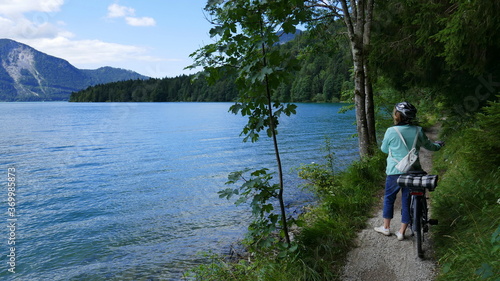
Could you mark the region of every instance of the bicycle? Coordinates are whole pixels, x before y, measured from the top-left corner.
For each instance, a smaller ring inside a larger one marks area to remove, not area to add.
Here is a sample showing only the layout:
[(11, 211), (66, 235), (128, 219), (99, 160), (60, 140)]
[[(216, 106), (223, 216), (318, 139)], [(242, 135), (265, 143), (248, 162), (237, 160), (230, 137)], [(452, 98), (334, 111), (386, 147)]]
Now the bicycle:
[(398, 179), (398, 183), (400, 186), (409, 188), (409, 192), (411, 197), (410, 206), (410, 227), (412, 234), (415, 238), (414, 243), (417, 254), (419, 258), (423, 258), (424, 256), (422, 245), (424, 241), (424, 234), (428, 232), (429, 226), (438, 224), (438, 221), (434, 219), (428, 219), (428, 212), (426, 190), (434, 191), (437, 185), (438, 175), (427, 175), (427, 173), (422, 171), (418, 171), (416, 172), (411, 172), (401, 175)]

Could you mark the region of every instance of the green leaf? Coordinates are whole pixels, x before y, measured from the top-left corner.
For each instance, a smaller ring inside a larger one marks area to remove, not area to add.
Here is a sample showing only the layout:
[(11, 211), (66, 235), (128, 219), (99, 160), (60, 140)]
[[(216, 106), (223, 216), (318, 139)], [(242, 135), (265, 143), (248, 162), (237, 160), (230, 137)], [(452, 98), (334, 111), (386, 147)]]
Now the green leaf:
[(287, 104), (285, 109), (284, 111), (287, 116), (290, 116), (292, 114), (296, 114), (297, 105), (293, 104)]
[(451, 263), (445, 263), (442, 268), (442, 272), (444, 273), (448, 273), (450, 271), (451, 267)]
[(260, 169), (255, 171), (251, 173), (252, 176), (256, 176), (257, 177), (261, 175), (266, 175), (268, 170), (267, 168), (262, 168), (264, 169)]
[(234, 171), (236, 172), (232, 172), (228, 175), (228, 179), (229, 181), (225, 183), (227, 184), (233, 184), (239, 180), (244, 172), (245, 171)]
[(235, 200), (235, 205), (238, 206), (244, 203), (246, 203), (247, 199), (246, 197), (241, 196), (236, 202)]
[[(271, 204), (267, 204), (262, 206), (262, 212), (269, 213), (273, 211), (274, 209), (273, 205)], [(272, 223), (276, 223), (277, 221), (277, 215), (272, 215), (268, 216), (270, 217)]]
[(222, 190), (218, 192), (219, 196), (219, 198), (225, 198), (229, 200), (233, 195), (238, 195), (238, 193), (239, 193), (237, 189), (225, 188), (227, 189)]
[[(205, 8), (215, 25), (210, 31), (210, 36), (218, 41), (200, 49), (193, 55), (195, 59), (194, 67), (203, 66), (205, 71), (210, 74), (204, 76), (214, 84), (227, 73), (220, 69), (233, 69), (237, 76), (235, 82), (239, 95), (236, 103), (228, 109), (232, 113), (247, 117), (247, 123), (243, 128), (240, 135), (244, 137), (243, 141), (258, 142), (260, 132), (265, 130), (269, 138), (276, 134), (280, 116), (284, 113), (288, 116), (296, 113), (296, 105), (283, 106), (279, 101), (272, 101), (281, 85), (291, 84), (291, 72), (296, 70), (298, 65), (290, 51), (282, 54), (282, 48), (276, 48), (279, 38), (275, 31), (280, 29), (291, 34), (296, 31), (296, 26), (307, 14), (300, 11), (304, 0), (272, 1), (265, 0), (253, 1), (239, 1), (209, 0)], [(278, 197), (280, 185), (270, 183), (274, 173), (269, 173), (268, 169), (262, 169), (251, 172), (249, 178), (245, 178), (246, 170), (230, 173), (226, 184), (242, 183), (239, 189), (226, 189), (219, 192), (220, 197), (229, 198), (234, 195), (239, 195), (239, 199), (234, 203), (238, 205), (249, 200), (255, 220), (249, 227), (249, 239), (264, 247), (271, 247), (277, 240), (270, 235), (280, 222), (279, 215), (273, 213), (275, 207), (268, 201), (274, 197)], [(267, 106), (273, 102), (275, 110)], [(275, 112), (269, 117), (271, 111)]]
[(493, 234), (492, 233), (491, 239), (491, 243), (494, 244), (500, 243), (500, 224), (499, 226)]
[(295, 252), (298, 248), (298, 244), (296, 243), (292, 243), (288, 249), (288, 252)]
[(491, 266), (489, 264), (485, 263), (483, 263), (481, 267), (474, 272), (478, 275), (482, 277), (480, 278), (486, 279), (494, 276), (493, 270)]

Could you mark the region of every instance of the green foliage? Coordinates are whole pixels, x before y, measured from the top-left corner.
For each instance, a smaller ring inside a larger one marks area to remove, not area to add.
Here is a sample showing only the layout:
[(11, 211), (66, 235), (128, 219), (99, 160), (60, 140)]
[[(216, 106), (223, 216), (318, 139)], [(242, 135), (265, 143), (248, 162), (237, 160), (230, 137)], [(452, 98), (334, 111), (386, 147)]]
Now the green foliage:
[(357, 230), (363, 228), (369, 215), (376, 198), (374, 194), (383, 187), (385, 163), (385, 156), (379, 153), (367, 160), (355, 162), (345, 170), (334, 174), (327, 166), (315, 165), (302, 167), (301, 175), (310, 182), (309, 188), (319, 196), (320, 204), (305, 214), (306, 226), (302, 229), (298, 238), (300, 246), (300, 257), (303, 262), (320, 274), (326, 280), (335, 280), (339, 278), (339, 273), (342, 267), (345, 256), (352, 247)]
[(268, 136), (272, 137), (278, 125), (278, 119), (281, 113), (288, 115), (295, 113), (295, 105), (280, 104), (279, 100), (271, 100), (280, 85), (291, 78), (290, 72), (298, 70), (298, 63), (296, 58), (274, 46), (279, 42), (279, 37), (277, 32), (292, 33), (296, 31), (295, 26), (303, 16), (300, 10), (296, 9), (295, 5), (300, 5), (299, 1), (273, 1), (269, 2), (249, 1), (232, 1), (228, 2), (210, 1), (205, 9), (214, 17), (215, 27), (210, 30), (211, 36), (217, 38), (216, 43), (210, 44), (191, 54), (195, 59), (195, 66), (203, 66), (208, 80), (212, 83), (216, 82), (222, 76), (221, 71), (228, 67), (235, 69), (237, 76), (235, 81), (240, 93), (236, 104), (231, 107), (231, 112), (248, 116), (248, 122), (241, 133), (246, 136), (245, 140), (250, 139), (255, 142), (259, 136), (258, 132), (266, 128)]
[[(347, 253), (353, 246), (353, 241), (357, 231), (363, 227), (376, 200), (375, 194), (383, 187), (385, 161), (385, 157), (381, 152), (372, 158), (362, 161), (355, 162), (352, 166), (342, 171), (333, 171), (331, 164), (334, 159), (331, 144), (327, 141), (325, 152), (325, 163), (301, 167), (300, 172), (311, 184), (307, 188), (318, 194), (318, 204), (310, 209), (302, 217), (303, 223), (297, 232), (295, 240), (297, 250), (277, 259), (275, 254), (263, 251), (257, 252), (250, 256), (235, 262), (219, 256), (211, 256), (212, 263), (200, 265), (192, 270), (187, 277), (194, 278), (193, 280), (300, 280), (308, 281), (325, 280), (340, 280), (342, 266)], [(252, 198), (253, 194), (262, 193), (259, 198), (270, 196), (275, 190), (269, 182), (270, 178), (265, 169), (252, 172), (256, 175), (245, 179), (249, 187), (253, 185), (264, 185), (257, 191), (254, 186), (250, 192), (244, 195), (250, 189), (240, 188), (235, 189), (229, 188), (219, 193), (225, 198), (237, 195), (245, 197), (242, 201)], [(229, 183), (235, 183), (249, 171), (245, 171), (232, 173)]]
[[(321, 41), (310, 32), (295, 33), (295, 39), (289, 42), (280, 42), (273, 45), (274, 52), (279, 55), (274, 60), (284, 60), (290, 66), (283, 75), (301, 78), (279, 83), (281, 84), (272, 92), (273, 100), (284, 102), (336, 102), (349, 99), (349, 97), (342, 97), (342, 92), (353, 88), (349, 71), (352, 66), (351, 59), (347, 43), (341, 40), (331, 43), (338, 47), (329, 48), (325, 46), (309, 47), (319, 43), (325, 44), (326, 34), (339, 31), (338, 23), (334, 23), (324, 31), (325, 40)], [(235, 64), (227, 67), (214, 67), (208, 71), (190, 75), (182, 75), (170, 78), (142, 80), (132, 80), (114, 83), (100, 84), (72, 94), (70, 101), (79, 102), (98, 102), (102, 101), (119, 102), (176, 102), (180, 101), (193, 102), (205, 102), (209, 101), (220, 102), (236, 101), (240, 92), (237, 87)], [(277, 32), (279, 40), (291, 33)], [(140, 95), (133, 95), (134, 92), (144, 92)], [(204, 79), (197, 78), (208, 78), (209, 83)], [(202, 64), (209, 64), (208, 60)], [(193, 53), (194, 57), (199, 53)]]
[(256, 266), (255, 263), (250, 263), (243, 259), (238, 262), (231, 262), (220, 256), (215, 254), (205, 254), (205, 258), (211, 262), (197, 266), (183, 275), (188, 280), (211, 281), (249, 280), (251, 280), (256, 274), (255, 270)]
[(327, 162), (322, 164), (315, 163), (303, 165), (298, 168), (298, 173), (299, 177), (307, 181), (306, 186), (310, 190), (320, 197), (323, 197), (327, 195), (331, 194), (331, 186), (335, 186), (335, 171), (336, 167), (335, 158), (335, 153), (333, 150), (333, 146), (332, 142), (330, 138), (325, 138), (325, 146), (322, 150), (327, 153), (324, 157)]
[(131, 80), (97, 85), (78, 92), (71, 93), (70, 102), (176, 102), (180, 101), (195, 102), (204, 102), (211, 101), (215, 102), (230, 101), (234, 100), (238, 93), (234, 81), (234, 75), (229, 72), (225, 79), (219, 81), (213, 85), (209, 86), (207, 82), (201, 79), (193, 80), (193, 75), (188, 76), (184, 75), (172, 78), (141, 80)]
[(334, 172), (331, 165), (331, 155), (326, 156), (327, 164), (319, 164), (315, 163), (301, 166), (299, 170), (299, 176), (307, 181), (306, 188), (312, 191), (320, 197), (324, 205), (325, 203), (328, 210), (333, 211), (330, 215), (337, 216), (351, 216), (350, 221), (357, 220), (364, 223), (364, 218), (366, 210), (373, 202), (371, 197), (363, 193), (369, 193), (378, 190), (383, 183), (385, 174), (385, 155), (380, 151), (375, 155), (367, 160), (353, 162), (346, 170), (342, 171)]
[[(500, 18), (496, 12), (500, 2), (487, 0), (473, 1), (464, 0), (444, 1), (426, 1), (399, 0), (395, 1), (377, 1), (375, 14), (376, 22), (373, 32), (373, 48), (370, 53), (370, 60), (379, 75), (384, 77), (394, 89), (405, 94), (406, 99), (416, 101), (431, 98), (433, 103), (443, 105), (442, 109), (449, 118), (456, 116), (463, 118), (478, 111), (482, 107), (498, 92), (500, 69), (498, 65), (500, 50), (499, 32)], [(422, 89), (425, 89), (426, 96), (422, 96)]]
[(236, 281), (261, 280), (265, 281), (288, 280), (309, 280), (313, 281), (326, 280), (333, 280), (325, 278), (310, 268), (295, 256), (286, 257), (278, 260), (267, 257), (259, 257), (250, 261), (250, 259), (242, 259), (237, 262), (227, 260), (222, 257), (215, 255), (210, 256), (211, 263), (194, 268), (183, 276), (188, 280), (211, 281)]
[(445, 109), (444, 105), (439, 101), (440, 99), (438, 94), (433, 88), (425, 88), (413, 87), (405, 91), (399, 91), (389, 84), (386, 78), (382, 77), (375, 84), (375, 88), (380, 94), (375, 97), (376, 102), (378, 105), (376, 109), (378, 117), (377, 122), (377, 127), (378, 131), (383, 133), (386, 128), (393, 125), (393, 120), (392, 115), (395, 104), (403, 101), (407, 101), (413, 104), (418, 110), (416, 123), (424, 128), (429, 127), (440, 122), (443, 117)]
[[(281, 215), (275, 213), (274, 205), (272, 204), (271, 199), (278, 200), (280, 185), (270, 183), (273, 177), (273, 173), (268, 173), (268, 169), (262, 169), (251, 172), (247, 178), (246, 175), (251, 169), (244, 169), (246, 170), (229, 173), (227, 184), (229, 185), (244, 181), (238, 188), (227, 188), (218, 192), (220, 197), (228, 199), (236, 195), (240, 197), (235, 201), (236, 206), (244, 203), (248, 203), (252, 210), (252, 215), (254, 219), (249, 226), (246, 236), (245, 243), (252, 252), (265, 252), (277, 248), (281, 251), (288, 251), (287, 246), (280, 243), (284, 235), (283, 233), (279, 236), (274, 235), (277, 230), (283, 231)], [(293, 252), (294, 248), (289, 250)]]
[[(282, 104), (278, 102), (273, 103), (273, 111), (270, 111), (268, 105), (264, 102), (267, 100), (263, 100), (257, 103), (253, 102), (249, 99), (241, 98), (240, 100), (230, 107), (230, 111), (235, 114), (241, 113), (242, 116), (248, 116), (248, 122), (243, 129), (241, 135), (245, 135), (244, 141), (246, 142), (249, 138), (252, 142), (256, 142), (260, 138), (259, 131), (266, 130), (268, 138), (273, 136), (273, 126), (275, 132), (279, 123), (278, 119), (283, 112), (287, 116), (289, 116), (296, 113), (297, 106), (294, 104)], [(268, 115), (274, 111), (272, 118)]]
[(499, 202), (500, 186), (500, 157), (498, 156), (500, 119), (500, 104), (498, 100), (484, 110), (484, 113), (476, 114), (476, 120), (472, 125), (461, 127), (455, 134), (448, 136), (447, 145), (444, 151), (436, 161), (435, 168), (444, 172), (439, 185), (433, 195), (433, 212), (439, 220), (439, 224), (435, 229), (435, 238), (439, 260), (442, 267), (438, 280), (495, 280), (499, 276), (500, 262), (499, 256), (500, 243), (498, 238), (500, 223), (500, 206)]
[[(439, 55), (443, 57), (449, 65), (480, 75), (492, 67), (497, 67), (498, 55), (500, 44), (499, 35), (500, 17), (497, 12), (500, 8), (500, 2), (496, 1), (484, 0), (469, 1), (467, 0), (453, 0), (448, 10), (448, 14), (442, 15), (438, 22), (444, 24), (444, 28), (431, 37), (443, 45), (442, 51)], [(494, 60), (492, 56), (497, 56)]]
[[(283, 104), (274, 97), (281, 84), (291, 80), (290, 72), (298, 69), (297, 58), (275, 47), (279, 42), (279, 34), (296, 32), (295, 26), (305, 17), (304, 10), (298, 9), (304, 2), (299, 0), (261, 1), (209, 1), (205, 9), (212, 18), (214, 26), (210, 31), (210, 36), (216, 39), (215, 43), (204, 46), (191, 55), (196, 60), (192, 67), (204, 67), (204, 75), (208, 82), (213, 84), (229, 69), (235, 72), (236, 78), (235, 82), (239, 92), (236, 103), (229, 109), (233, 113), (248, 117), (248, 121), (242, 131), (246, 142), (249, 138), (253, 142), (258, 140), (260, 131), (265, 130), (273, 142), (279, 179), (279, 184), (270, 186), (269, 181), (272, 177), (265, 169), (254, 171), (250, 180), (245, 180), (241, 174), (248, 171), (231, 173), (229, 183), (233, 183), (241, 178), (245, 181), (239, 189), (223, 191), (222, 196), (228, 198), (233, 194), (237, 194), (242, 190), (242, 195), (237, 203), (245, 202), (251, 193), (254, 220), (249, 227), (250, 246), (255, 251), (279, 246), (286, 251), (293, 251), (295, 247), (291, 243), (283, 196), (284, 185), (282, 168), (276, 135), (280, 117), (282, 113), (288, 116), (295, 113), (296, 106), (292, 104)], [(280, 233), (285, 241), (283, 245), (270, 235), (275, 232), (278, 220), (281, 225)], [(267, 201), (273, 197), (278, 199), (281, 215), (273, 214), (274, 206)]]

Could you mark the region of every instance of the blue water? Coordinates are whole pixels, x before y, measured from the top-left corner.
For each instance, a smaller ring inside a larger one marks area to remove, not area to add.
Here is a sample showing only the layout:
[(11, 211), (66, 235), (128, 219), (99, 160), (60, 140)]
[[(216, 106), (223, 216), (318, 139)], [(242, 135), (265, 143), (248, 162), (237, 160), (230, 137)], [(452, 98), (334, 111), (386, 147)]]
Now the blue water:
[[(0, 191), (0, 220), (6, 227), (0, 227), (0, 280), (179, 280), (184, 271), (203, 260), (202, 252), (227, 253), (231, 244), (242, 238), (250, 218), (247, 207), (236, 207), (231, 200), (219, 199), (217, 191), (225, 187), (228, 173), (248, 167), (257, 169), (265, 167), (275, 170), (275, 159), (272, 145), (265, 135), (258, 143), (244, 143), (239, 135), (246, 120), (242, 117), (228, 113), (230, 103), (0, 103), (0, 183), (2, 187)], [(354, 113), (338, 114), (339, 104), (299, 104), (297, 115), (281, 118), (278, 137), (285, 172), (286, 200), (290, 210), (308, 203), (313, 198), (298, 187), (300, 181), (293, 169), (301, 164), (323, 161), (324, 137), (331, 137), (339, 163), (347, 163), (357, 157), (357, 140), (351, 137), (355, 132)], [(15, 168), (16, 195), (15, 218), (15, 273), (8, 272), (10, 247), (8, 241), (12, 234), (8, 227), (8, 168)]]

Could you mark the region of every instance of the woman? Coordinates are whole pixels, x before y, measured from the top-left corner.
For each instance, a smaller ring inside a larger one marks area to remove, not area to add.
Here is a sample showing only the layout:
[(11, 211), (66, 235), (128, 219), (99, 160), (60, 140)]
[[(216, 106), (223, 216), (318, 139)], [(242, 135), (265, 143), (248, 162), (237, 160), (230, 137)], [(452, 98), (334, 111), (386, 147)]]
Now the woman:
[[(416, 117), (417, 110), (414, 106), (407, 102), (402, 102), (395, 105), (393, 116), (395, 126), (388, 128), (385, 134), (382, 144), (381, 149), (384, 153), (388, 153), (386, 172), (387, 175), (385, 189), (383, 212), (384, 223), (383, 226), (375, 227), (374, 230), (387, 236), (391, 235), (390, 230), (390, 224), (393, 217), (395, 200), (400, 188), (397, 183), (397, 179), (402, 172), (396, 169), (397, 163), (408, 153), (408, 149), (411, 149), (415, 140), (417, 140), (415, 147), (418, 155), (421, 146), (428, 150), (435, 151), (439, 150), (444, 144), (444, 142), (431, 142), (426, 135), (422, 132), (421, 128), (413, 124)], [(395, 233), (399, 241), (403, 240), (406, 229), (410, 220), (409, 212), (410, 198), (408, 187), (402, 187), (402, 223), (400, 229)], [(416, 171), (422, 169), (417, 159), (411, 170)], [(405, 144), (401, 138), (402, 136), (405, 140)]]

